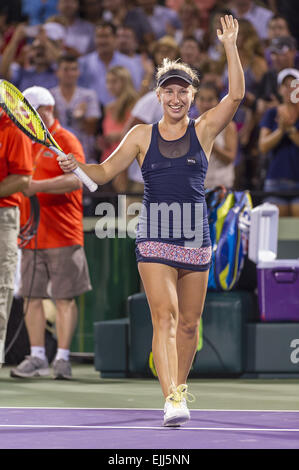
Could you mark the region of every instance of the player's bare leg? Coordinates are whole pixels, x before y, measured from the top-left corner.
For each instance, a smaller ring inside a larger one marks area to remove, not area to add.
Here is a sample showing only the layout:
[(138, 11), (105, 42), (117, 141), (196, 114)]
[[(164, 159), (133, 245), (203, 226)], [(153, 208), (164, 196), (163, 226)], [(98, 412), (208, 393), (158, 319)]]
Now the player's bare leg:
[(178, 319), (177, 280), (178, 275), (176, 269), (163, 264), (153, 263), (139, 263), (138, 266), (148, 301), (151, 312), (153, 328), (153, 337), (152, 346), (154, 363), (162, 390), (165, 398), (170, 394), (171, 390), (177, 386), (177, 381), (178, 365), (176, 343), (176, 334)]
[(187, 380), (198, 345), (199, 335), (199, 324), (204, 305), (208, 283), (209, 271), (199, 272), (180, 270), (178, 284), (179, 319), (177, 331), (178, 372), (178, 384), (186, 384)]

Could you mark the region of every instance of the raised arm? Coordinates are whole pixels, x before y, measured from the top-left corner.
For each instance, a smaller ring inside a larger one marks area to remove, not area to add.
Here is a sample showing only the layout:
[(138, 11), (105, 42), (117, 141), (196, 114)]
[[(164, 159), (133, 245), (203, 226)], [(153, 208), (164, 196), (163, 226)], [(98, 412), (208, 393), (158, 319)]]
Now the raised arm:
[(8, 44), (5, 48), (3, 52), (0, 67), (0, 74), (2, 78), (9, 80), (11, 79), (10, 67), (15, 58), (16, 53), (21, 41), (25, 39), (26, 37), (25, 23), (20, 23), (16, 28), (12, 37)]
[(127, 168), (133, 161), (137, 157), (143, 154), (149, 143), (150, 135), (149, 129), (152, 127), (148, 125), (141, 124), (131, 129), (123, 139), (115, 151), (101, 164), (84, 164), (76, 160), (72, 154), (68, 154), (67, 159), (64, 157), (57, 157), (57, 160), (62, 170), (67, 173), (72, 171), (78, 166), (85, 171), (88, 176), (99, 185), (103, 185), (110, 181), (116, 176)]
[(218, 134), (225, 128), (232, 119), (237, 110), (237, 109), (245, 94), (245, 85), (244, 74), (237, 49), (238, 21), (231, 16), (226, 15), (224, 18), (221, 18), (222, 32), (218, 28), (217, 33), (218, 38), (223, 44), (226, 55), (228, 68), (229, 88), (228, 93), (220, 102), (217, 106), (211, 109), (198, 118), (196, 122), (196, 126), (200, 125), (201, 122), (205, 124), (205, 128), (208, 140), (213, 141)]

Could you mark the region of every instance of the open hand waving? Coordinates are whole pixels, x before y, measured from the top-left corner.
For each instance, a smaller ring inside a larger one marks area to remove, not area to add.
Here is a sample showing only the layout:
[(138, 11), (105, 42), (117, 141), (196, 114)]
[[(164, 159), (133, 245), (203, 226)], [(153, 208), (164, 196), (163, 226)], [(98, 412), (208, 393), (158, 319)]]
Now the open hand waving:
[(237, 19), (233, 18), (233, 16), (231, 15), (225, 15), (225, 18), (221, 17), (222, 33), (220, 29), (217, 29), (217, 34), (218, 38), (224, 45), (227, 44), (235, 44), (236, 42), (239, 27)]

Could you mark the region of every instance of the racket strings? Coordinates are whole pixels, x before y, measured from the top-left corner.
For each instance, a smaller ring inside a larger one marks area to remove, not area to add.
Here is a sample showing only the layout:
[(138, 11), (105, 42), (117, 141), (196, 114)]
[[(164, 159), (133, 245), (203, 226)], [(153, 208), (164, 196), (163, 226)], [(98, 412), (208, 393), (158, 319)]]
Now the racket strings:
[(1, 105), (9, 116), (17, 125), (25, 130), (26, 134), (36, 140), (43, 141), (45, 140), (45, 131), (36, 112), (28, 103), (20, 91), (9, 82), (2, 80), (0, 84), (0, 101)]

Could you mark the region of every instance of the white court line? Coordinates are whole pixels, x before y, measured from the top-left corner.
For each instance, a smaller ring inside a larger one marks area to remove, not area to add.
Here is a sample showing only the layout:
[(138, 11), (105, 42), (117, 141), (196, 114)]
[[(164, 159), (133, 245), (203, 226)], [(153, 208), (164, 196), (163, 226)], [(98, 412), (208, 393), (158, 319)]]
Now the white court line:
[[(82, 410), (88, 410), (93, 411), (91, 410), (97, 411), (104, 410), (137, 411), (161, 411), (163, 408), (121, 408), (113, 407), (115, 408), (110, 407), (100, 408), (102, 407), (97, 408), (79, 407), (32, 407), (30, 406), (26, 407), (0, 406), (0, 411), (1, 409), (24, 410)], [(190, 411), (213, 412), (218, 412), (216, 411), (225, 412), (254, 412), (265, 413), (269, 412), (276, 413), (283, 413), (281, 412), (290, 413), (299, 413), (299, 409), (297, 410), (266, 410), (262, 409), (258, 410), (246, 409), (202, 409), (190, 408)]]
[[(129, 429), (136, 430), (150, 430), (169, 429), (169, 427), (159, 426), (102, 426), (80, 425), (34, 425), (26, 424), (18, 425), (0, 424), (0, 428), (19, 428), (44, 429), (50, 428), (69, 429), (88, 429), (92, 430), (111, 429), (116, 429), (125, 430)], [(193, 430), (216, 431), (236, 431), (273, 432), (299, 432), (299, 429), (275, 428), (235, 428), (229, 427), (225, 428), (219, 427), (179, 427), (178, 430)]]

